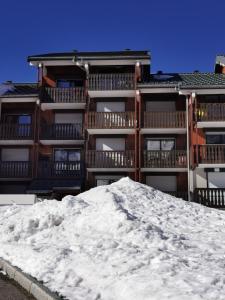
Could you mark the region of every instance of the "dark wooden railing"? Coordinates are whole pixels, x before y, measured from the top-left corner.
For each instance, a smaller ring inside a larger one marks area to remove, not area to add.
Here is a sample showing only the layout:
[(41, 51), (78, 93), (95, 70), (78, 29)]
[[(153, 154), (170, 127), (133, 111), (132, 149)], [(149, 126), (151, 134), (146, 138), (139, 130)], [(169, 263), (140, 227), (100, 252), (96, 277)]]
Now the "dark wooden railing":
[(85, 92), (83, 87), (67, 88), (44, 87), (41, 91), (40, 96), (42, 102), (65, 103), (85, 103)]
[(88, 115), (88, 128), (99, 128), (104, 129), (102, 128), (108, 129), (115, 128), (113, 129), (120, 128), (134, 128), (135, 123), (134, 112), (89, 112)]
[(28, 178), (32, 176), (32, 166), (31, 162), (27, 161), (1, 161), (0, 164), (0, 177), (3, 178)]
[(101, 91), (108, 90), (130, 90), (134, 89), (135, 86), (134, 75), (133, 73), (117, 73), (113, 74), (90, 74), (89, 77), (88, 82), (88, 86), (89, 90), (103, 90)]
[(19, 140), (24, 139), (32, 139), (33, 137), (33, 128), (31, 124), (18, 124), (4, 123), (0, 123), (0, 139), (4, 140), (15, 139)]
[(51, 140), (52, 139), (67, 140), (71, 140), (73, 139), (78, 140), (83, 138), (82, 129), (82, 125), (80, 124), (67, 124), (63, 123), (65, 124), (52, 124), (44, 126), (41, 129), (41, 133), (40, 138), (43, 139), (47, 139)]
[(146, 168), (183, 168), (187, 167), (187, 154), (185, 150), (180, 150), (160, 151), (150, 150), (146, 150), (144, 151), (143, 162), (143, 167)]
[(225, 121), (225, 103), (200, 103), (198, 108), (197, 111), (197, 120), (200, 121)]
[(83, 170), (81, 162), (61, 161), (39, 161), (38, 164), (38, 177), (41, 178), (61, 178), (78, 177), (82, 176), (83, 172)]
[(92, 168), (134, 168), (135, 166), (134, 155), (134, 151), (132, 150), (120, 151), (106, 151), (92, 150), (88, 150), (86, 153), (86, 163), (87, 167)]
[(196, 146), (196, 157), (197, 163), (207, 164), (224, 163), (225, 163), (225, 145), (198, 145), (200, 146)]
[(215, 208), (225, 208), (225, 188), (198, 188), (194, 190), (194, 197), (193, 201), (200, 204), (210, 207)]
[(144, 127), (147, 128), (185, 128), (186, 126), (186, 120), (185, 111), (178, 111), (174, 112), (144, 112)]
[(175, 197), (180, 198), (187, 201), (188, 199), (188, 192), (186, 191), (177, 191), (173, 192), (164, 192)]

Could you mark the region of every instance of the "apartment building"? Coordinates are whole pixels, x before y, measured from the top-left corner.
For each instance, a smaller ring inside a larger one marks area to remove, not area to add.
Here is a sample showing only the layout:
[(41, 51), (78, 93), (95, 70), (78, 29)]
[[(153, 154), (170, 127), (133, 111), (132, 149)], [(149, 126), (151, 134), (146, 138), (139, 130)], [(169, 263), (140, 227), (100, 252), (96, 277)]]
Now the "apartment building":
[(1, 93), (1, 111), (0, 138), (1, 150), (0, 173), (0, 193), (34, 193), (45, 196), (52, 196), (77, 193), (88, 188), (113, 182), (124, 176), (129, 176), (133, 179), (187, 200), (192, 200), (211, 206), (220, 207), (225, 206), (224, 198), (225, 190), (225, 76), (219, 67), (215, 67), (216, 73), (180, 73), (166, 74), (161, 72), (151, 74), (151, 58), (148, 51), (126, 51), (111, 52), (80, 52), (58, 53), (30, 56), (27, 61), (38, 70), (38, 80), (37, 84), (17, 84), (8, 82), (3, 85), (6, 91)]

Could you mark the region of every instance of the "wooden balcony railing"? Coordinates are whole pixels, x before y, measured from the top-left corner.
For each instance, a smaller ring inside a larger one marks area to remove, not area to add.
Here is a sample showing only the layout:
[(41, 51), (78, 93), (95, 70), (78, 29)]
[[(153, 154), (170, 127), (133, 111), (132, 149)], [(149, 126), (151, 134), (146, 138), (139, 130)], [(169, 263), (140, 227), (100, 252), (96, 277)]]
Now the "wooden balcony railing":
[(33, 139), (33, 128), (31, 124), (18, 124), (4, 123), (0, 123), (0, 139), (5, 140), (13, 139), (18, 140)]
[(32, 177), (32, 166), (31, 162), (27, 161), (1, 161), (0, 164), (0, 178), (28, 178)]
[(196, 157), (197, 163), (208, 164), (218, 164), (225, 163), (225, 145), (200, 145), (196, 147), (196, 153), (195, 151), (197, 158)]
[(41, 131), (40, 138), (44, 140), (57, 140), (55, 139), (62, 140), (79, 140), (83, 138), (82, 125), (80, 124), (67, 124), (63, 123), (65, 124), (53, 124), (47, 125), (41, 128)]
[(135, 124), (134, 112), (89, 112), (88, 115), (88, 128), (112, 129), (129, 128), (134, 128)]
[(88, 86), (89, 90), (98, 90), (102, 91), (111, 90), (130, 90), (134, 89), (135, 85), (134, 77), (135, 78), (133, 73), (117, 73), (113, 74), (90, 74), (89, 77), (88, 82)]
[(185, 128), (186, 126), (186, 120), (185, 111), (176, 111), (174, 112), (144, 112), (144, 128)]
[(200, 204), (210, 207), (215, 208), (225, 208), (225, 188), (198, 188), (194, 190), (194, 197), (193, 201)]
[(146, 168), (186, 168), (187, 166), (187, 154), (185, 150), (178, 150), (162, 151), (146, 150), (145, 152), (144, 150), (143, 161), (143, 167)]
[(198, 108), (197, 111), (197, 120), (200, 121), (225, 121), (225, 103), (200, 103)]
[(86, 153), (86, 164), (88, 168), (134, 168), (135, 166), (134, 151), (132, 150), (120, 151), (106, 151), (92, 150), (88, 150)]
[(41, 178), (64, 178), (77, 177), (81, 177), (83, 173), (83, 169), (82, 164), (80, 161), (75, 162), (69, 161), (39, 161), (38, 164), (38, 177)]
[(85, 92), (83, 87), (67, 88), (66, 88), (65, 88), (44, 87), (41, 91), (40, 97), (42, 102), (65, 103), (85, 103)]

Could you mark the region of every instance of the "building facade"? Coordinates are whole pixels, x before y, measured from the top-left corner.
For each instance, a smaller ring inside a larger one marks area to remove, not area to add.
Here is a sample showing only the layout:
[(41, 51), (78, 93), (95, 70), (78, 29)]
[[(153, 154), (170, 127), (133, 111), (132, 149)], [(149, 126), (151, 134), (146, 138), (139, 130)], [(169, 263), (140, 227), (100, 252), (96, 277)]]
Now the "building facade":
[(10, 82), (4, 83), (0, 98), (1, 108), (0, 139), (1, 154), (0, 167), (0, 193), (34, 193), (45, 196), (60, 196), (70, 193), (75, 194), (94, 186), (111, 183), (125, 176), (187, 200), (192, 200), (211, 206), (220, 207), (224, 206), (225, 186), (225, 75), (217, 57), (215, 73), (177, 73), (165, 74), (161, 72), (150, 74), (151, 60), (149, 51), (122, 51), (118, 52), (79, 52), (46, 54), (28, 57), (28, 62), (38, 70), (38, 82), (34, 84), (18, 84)]

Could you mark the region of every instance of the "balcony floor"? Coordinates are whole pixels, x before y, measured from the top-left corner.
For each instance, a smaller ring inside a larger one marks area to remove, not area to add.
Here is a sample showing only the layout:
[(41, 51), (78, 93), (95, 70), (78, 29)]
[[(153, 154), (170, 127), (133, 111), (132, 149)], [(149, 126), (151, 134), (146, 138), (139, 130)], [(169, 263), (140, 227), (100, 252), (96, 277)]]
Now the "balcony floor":
[(198, 121), (197, 123), (197, 127), (200, 128), (220, 128), (220, 127), (224, 128), (225, 126), (225, 121)]
[(112, 129), (92, 129), (88, 128), (87, 130), (89, 134), (99, 134), (97, 135), (102, 134), (102, 135), (107, 134), (135, 134), (135, 129), (133, 128), (129, 128), (125, 129), (127, 128), (116, 129), (110, 128)]
[(83, 145), (85, 141), (83, 140), (47, 140), (47, 139), (45, 140), (41, 139), (40, 142), (43, 145)]
[(188, 169), (186, 168), (177, 168), (173, 167), (175, 168), (141, 168), (141, 172), (187, 172)]
[(170, 134), (183, 134), (187, 132), (186, 128), (141, 128), (140, 133), (141, 134), (163, 134), (161, 133)]

